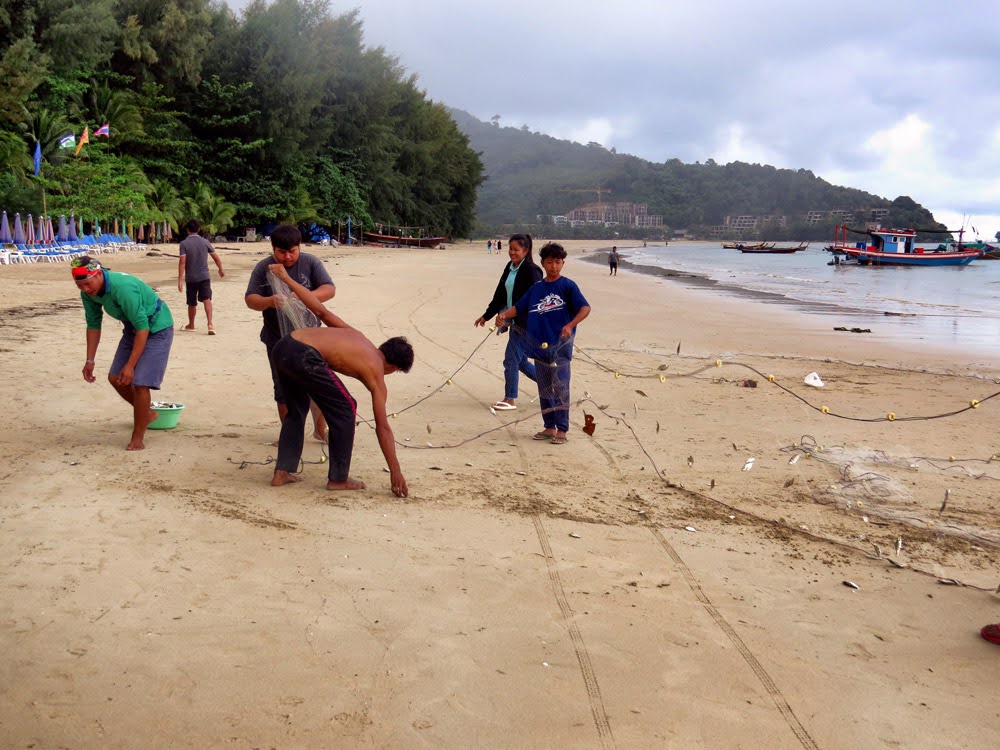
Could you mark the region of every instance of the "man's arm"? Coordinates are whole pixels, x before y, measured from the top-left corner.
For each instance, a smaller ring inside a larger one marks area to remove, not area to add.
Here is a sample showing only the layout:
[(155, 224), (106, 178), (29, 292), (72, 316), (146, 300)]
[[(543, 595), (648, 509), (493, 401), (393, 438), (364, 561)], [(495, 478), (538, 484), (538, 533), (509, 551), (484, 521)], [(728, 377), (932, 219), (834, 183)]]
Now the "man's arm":
[(86, 382), (95, 382), (96, 379), (93, 373), (95, 366), (96, 353), (101, 339), (101, 328), (88, 328), (86, 334), (86, 361), (82, 373)]
[[(318, 293), (314, 293), (292, 279), (283, 264), (273, 264), (269, 267), (275, 277), (287, 284), (290, 289), (305, 305), (309, 311), (316, 315), (323, 323), (330, 327), (343, 328), (353, 328), (331, 312), (323, 305)], [(331, 299), (335, 292), (332, 285), (323, 285), (317, 292), (326, 289), (330, 294), (324, 298)]]
[(387, 417), (386, 411), (387, 391), (382, 373), (378, 372), (373, 377), (373, 383), (365, 381), (372, 395), (372, 402), (373, 414), (376, 425), (376, 435), (382, 452), (386, 460), (390, 473), (392, 493), (399, 497), (408, 497), (408, 489), (405, 478), (402, 473), (396, 454), (394, 436)]
[(218, 268), (220, 278), (225, 276), (221, 259), (217, 253), (213, 250), (210, 254)]
[(179, 258), (178, 275), (177, 285), (179, 293), (180, 292), (184, 291), (183, 287), (183, 283), (185, 271), (186, 261), (186, 256), (182, 253)]

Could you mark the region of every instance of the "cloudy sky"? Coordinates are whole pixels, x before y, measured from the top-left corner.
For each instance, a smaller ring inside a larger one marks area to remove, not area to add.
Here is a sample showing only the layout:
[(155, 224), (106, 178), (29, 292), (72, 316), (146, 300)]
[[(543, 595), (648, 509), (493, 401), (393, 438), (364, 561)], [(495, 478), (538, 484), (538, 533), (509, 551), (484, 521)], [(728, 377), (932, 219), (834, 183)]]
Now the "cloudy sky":
[(500, 122), (586, 143), (592, 141), (654, 161), (742, 161), (809, 170), (833, 183), (864, 189), (887, 198), (909, 194), (952, 228), (975, 226), (985, 239), (1000, 230), (1000, 3), (993, 0), (843, 0), (827, 3), (775, 0), (361, 0), (356, 4), (331, 2), (335, 14), (359, 7), (368, 46), (382, 46), (414, 74), (432, 99), (467, 111), (485, 121), (500, 114)]

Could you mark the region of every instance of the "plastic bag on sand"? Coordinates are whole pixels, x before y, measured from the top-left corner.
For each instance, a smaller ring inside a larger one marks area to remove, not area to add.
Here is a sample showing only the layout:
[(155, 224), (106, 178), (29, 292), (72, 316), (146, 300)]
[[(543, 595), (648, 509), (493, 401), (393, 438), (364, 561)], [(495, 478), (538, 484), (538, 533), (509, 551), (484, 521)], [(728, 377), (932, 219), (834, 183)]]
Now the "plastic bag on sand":
[(815, 387), (820, 388), (824, 387), (824, 384), (817, 372), (812, 372), (805, 376), (804, 381), (805, 384)]

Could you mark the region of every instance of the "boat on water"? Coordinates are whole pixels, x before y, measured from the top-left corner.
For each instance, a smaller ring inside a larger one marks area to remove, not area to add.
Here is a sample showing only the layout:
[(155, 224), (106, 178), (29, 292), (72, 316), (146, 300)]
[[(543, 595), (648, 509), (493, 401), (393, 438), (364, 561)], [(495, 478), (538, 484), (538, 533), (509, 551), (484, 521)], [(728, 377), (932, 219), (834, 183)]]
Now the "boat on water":
[[(851, 229), (844, 225), (839, 225), (836, 229), (835, 242), (824, 249), (835, 254), (834, 266), (846, 262), (860, 265), (963, 266), (984, 255), (982, 249), (965, 249), (960, 239), (955, 249), (943, 249), (918, 247), (915, 240), (918, 229), (872, 229), (864, 231)], [(848, 232), (867, 235), (871, 241), (858, 241), (851, 244), (847, 237)]]
[(773, 243), (768, 244), (762, 243), (760, 245), (748, 246), (738, 246), (737, 249), (746, 254), (792, 254), (807, 249), (809, 244), (807, 241), (795, 246), (777, 246)]
[(365, 231), (363, 235), (365, 243), (386, 246), (396, 246), (413, 247), (434, 248), (447, 241), (447, 237), (401, 236), (388, 235)]

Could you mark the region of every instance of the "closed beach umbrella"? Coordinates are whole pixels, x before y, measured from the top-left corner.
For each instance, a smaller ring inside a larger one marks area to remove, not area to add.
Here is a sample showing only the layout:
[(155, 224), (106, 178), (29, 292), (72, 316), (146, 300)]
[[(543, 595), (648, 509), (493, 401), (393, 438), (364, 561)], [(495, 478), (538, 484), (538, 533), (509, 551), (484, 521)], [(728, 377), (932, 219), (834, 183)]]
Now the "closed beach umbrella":
[(69, 239), (67, 223), (65, 215), (60, 215), (58, 226), (58, 240), (61, 242), (65, 242)]
[(36, 234), (32, 215), (29, 213), (27, 216), (25, 231), (25, 244), (32, 245), (36, 244)]
[(69, 241), (74, 242), (78, 242), (79, 238), (77, 233), (75, 216), (71, 215), (69, 222), (68, 231), (68, 237)]
[(163, 235), (165, 241), (170, 241), (172, 238), (172, 231), (170, 226), (168, 222), (164, 222), (163, 229), (164, 227)]
[(15, 213), (15, 217), (13, 239), (15, 244), (22, 245), (26, 243), (26, 236), (23, 227), (21, 218), (19, 213)]
[(113, 232), (111, 232), (115, 235), (119, 235), (119, 223), (117, 218), (115, 218), (113, 222)]
[(144, 224), (139, 224), (137, 232), (138, 234), (138, 242), (145, 242)]
[(55, 234), (52, 220), (50, 215), (46, 220), (46, 231), (47, 241), (50, 245), (55, 243)]
[(13, 238), (10, 227), (8, 217), (6, 211), (3, 211), (2, 215), (2, 219), (0, 219), (0, 243), (9, 244), (13, 243)]
[(84, 236), (85, 234), (84, 224), (82, 216), (77, 218), (78, 226), (78, 230), (79, 236)]
[(101, 230), (99, 222), (99, 219), (95, 218), (93, 225), (93, 235), (98, 238), (101, 234)]

